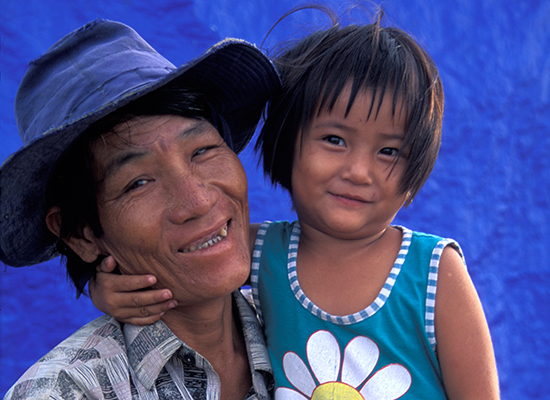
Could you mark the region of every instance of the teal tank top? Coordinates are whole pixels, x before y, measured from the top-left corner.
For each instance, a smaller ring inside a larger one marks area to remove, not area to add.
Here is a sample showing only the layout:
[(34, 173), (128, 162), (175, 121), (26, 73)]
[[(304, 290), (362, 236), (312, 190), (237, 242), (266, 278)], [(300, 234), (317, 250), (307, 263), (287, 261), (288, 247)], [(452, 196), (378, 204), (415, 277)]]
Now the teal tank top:
[(340, 316), (330, 315), (313, 304), (301, 290), (296, 273), (296, 260), (300, 231), (298, 222), (266, 222), (260, 228), (255, 241), (251, 277), (252, 296), (259, 316), (265, 328), (267, 343), (276, 381), (275, 399), (312, 399), (316, 400), (333, 399), (446, 399), (441, 373), (435, 352), (434, 313), (437, 273), (440, 255), (447, 245), (452, 245), (462, 254), (456, 242), (431, 235), (411, 231), (403, 227), (398, 227), (403, 233), (401, 249), (388, 278), (375, 301), (365, 309), (352, 315)]

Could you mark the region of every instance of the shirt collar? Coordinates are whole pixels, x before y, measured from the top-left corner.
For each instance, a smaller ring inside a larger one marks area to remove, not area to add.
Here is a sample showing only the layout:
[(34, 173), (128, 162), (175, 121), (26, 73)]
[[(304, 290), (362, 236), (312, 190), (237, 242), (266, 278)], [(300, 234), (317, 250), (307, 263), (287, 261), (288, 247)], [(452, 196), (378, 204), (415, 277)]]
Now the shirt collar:
[(260, 325), (255, 311), (240, 291), (234, 291), (233, 296), (239, 314), (247, 351), (249, 363), (251, 370), (253, 387), (260, 398), (268, 398), (268, 392), (272, 390), (274, 383), (273, 371), (271, 365), (263, 331)]
[[(146, 389), (151, 390), (163, 367), (178, 350), (183, 347), (189, 349), (160, 319), (155, 324), (144, 326), (138, 326), (127, 324), (122, 327), (127, 345), (127, 351), (129, 363), (137, 378)], [(248, 358), (251, 369), (253, 386), (258, 394), (271, 390), (273, 386), (273, 373), (263, 333), (254, 310), (239, 291), (234, 291), (233, 296), (240, 319), (247, 350)]]
[(131, 368), (135, 373), (137, 378), (145, 388), (151, 390), (163, 367), (177, 350), (183, 346), (183, 342), (177, 338), (167, 326), (160, 320), (153, 324), (145, 326), (137, 326), (129, 324), (124, 325), (123, 330), (127, 345), (128, 360)]

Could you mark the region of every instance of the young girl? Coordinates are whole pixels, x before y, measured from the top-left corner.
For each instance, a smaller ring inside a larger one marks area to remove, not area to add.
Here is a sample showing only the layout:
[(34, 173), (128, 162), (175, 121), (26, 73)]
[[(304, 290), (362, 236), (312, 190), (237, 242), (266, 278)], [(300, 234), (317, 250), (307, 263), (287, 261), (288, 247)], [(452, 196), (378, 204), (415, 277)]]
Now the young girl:
[[(390, 224), (401, 207), (410, 204), (432, 171), (439, 150), (443, 108), (443, 91), (437, 69), (429, 55), (408, 35), (399, 29), (380, 27), (380, 15), (372, 25), (338, 26), (309, 35), (275, 59), (283, 84), (283, 92), (272, 101), (256, 148), (260, 150), (266, 174), (290, 193), (299, 221), (267, 223), (251, 226), (251, 237), (255, 238), (251, 282), (254, 303), (263, 322), (275, 374), (277, 399), (445, 399), (498, 399), (498, 379), (489, 331), (477, 293), (467, 272), (461, 250), (456, 242)], [(154, 277), (108, 277), (99, 273), (93, 300), (99, 308), (127, 322), (144, 323), (160, 318), (161, 312), (172, 305), (167, 291), (123, 292), (144, 287), (154, 282)], [(164, 302), (152, 305), (162, 294)], [(106, 261), (104, 270), (112, 270)]]

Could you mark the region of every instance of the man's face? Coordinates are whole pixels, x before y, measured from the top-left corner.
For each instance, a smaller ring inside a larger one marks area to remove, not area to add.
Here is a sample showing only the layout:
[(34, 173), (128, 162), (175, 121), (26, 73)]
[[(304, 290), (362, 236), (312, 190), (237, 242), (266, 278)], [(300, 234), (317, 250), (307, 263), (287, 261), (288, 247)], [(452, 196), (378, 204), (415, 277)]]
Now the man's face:
[(97, 201), (100, 222), (104, 232), (101, 238), (93, 238), (101, 253), (115, 258), (122, 273), (133, 274), (152, 273), (158, 278), (157, 286), (171, 289), (180, 306), (225, 296), (243, 284), (249, 274), (250, 257), (248, 247), (248, 218), (247, 183), (244, 170), (236, 154), (229, 149), (214, 127), (205, 121), (175, 116), (138, 117), (119, 125), (110, 133), (96, 140), (92, 145), (95, 177), (99, 183)]

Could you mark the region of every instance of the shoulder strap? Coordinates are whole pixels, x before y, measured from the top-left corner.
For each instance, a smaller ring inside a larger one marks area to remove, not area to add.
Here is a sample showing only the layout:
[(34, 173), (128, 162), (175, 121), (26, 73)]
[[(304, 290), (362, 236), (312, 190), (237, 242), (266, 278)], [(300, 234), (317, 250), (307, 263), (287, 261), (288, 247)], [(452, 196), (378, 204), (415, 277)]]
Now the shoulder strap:
[(252, 291), (252, 295), (254, 303), (260, 322), (263, 327), (264, 323), (261, 308), (258, 289), (258, 283), (260, 263), (265, 236), (270, 225), (272, 221), (264, 221), (260, 226), (258, 230), (254, 244), (252, 259), (250, 278)]
[(463, 260), (464, 260), (463, 254), (457, 242), (451, 239), (443, 239), (438, 242), (433, 250), (430, 261), (427, 290), (426, 301), (425, 327), (428, 338), (434, 352), (436, 352), (435, 321), (435, 305), (437, 286), (439, 262), (444, 248), (450, 245), (455, 248)]

